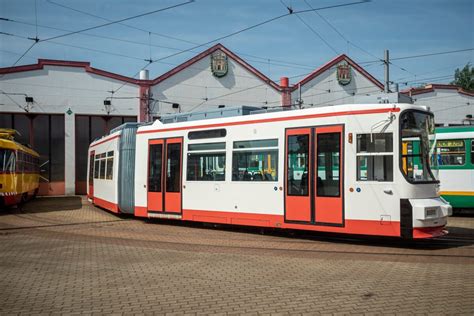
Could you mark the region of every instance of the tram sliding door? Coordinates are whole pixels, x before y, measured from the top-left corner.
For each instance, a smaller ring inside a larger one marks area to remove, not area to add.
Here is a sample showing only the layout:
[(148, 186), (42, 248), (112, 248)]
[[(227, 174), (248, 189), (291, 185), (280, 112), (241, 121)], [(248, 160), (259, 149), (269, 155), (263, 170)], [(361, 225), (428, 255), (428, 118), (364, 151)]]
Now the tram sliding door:
[(315, 190), (314, 194), (315, 206), (315, 223), (339, 226), (344, 224), (343, 201), (343, 136), (343, 126), (339, 125), (335, 126), (319, 127), (315, 129), (314, 135), (316, 147), (315, 152), (316, 167), (317, 173), (315, 176)]
[(299, 128), (286, 130), (285, 184), (285, 222), (291, 222), (318, 225), (344, 226), (343, 193), (343, 139), (344, 131), (342, 125), (330, 126)]
[(148, 180), (147, 191), (148, 209), (149, 211), (162, 212), (163, 210), (163, 179), (162, 181), (163, 165), (164, 142), (163, 138), (158, 140), (149, 140), (148, 153)]
[(175, 213), (180, 214), (182, 210), (181, 182), (182, 170), (182, 138), (169, 138), (167, 139), (161, 139), (149, 140), (148, 163), (148, 190), (147, 194), (148, 204), (148, 211), (154, 212)]

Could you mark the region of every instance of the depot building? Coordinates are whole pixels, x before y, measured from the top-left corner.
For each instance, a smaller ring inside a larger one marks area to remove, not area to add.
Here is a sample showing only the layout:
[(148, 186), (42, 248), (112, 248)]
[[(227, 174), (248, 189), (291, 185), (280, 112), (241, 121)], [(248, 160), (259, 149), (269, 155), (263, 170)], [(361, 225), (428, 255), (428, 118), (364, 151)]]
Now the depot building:
[[(357, 102), (359, 96), (379, 95), (384, 89), (383, 84), (376, 79), (346, 55), (340, 55), (314, 71), (299, 82), (292, 83), (284, 76), (278, 83), (272, 80), (221, 44), (217, 44), (153, 80), (143, 70), (139, 80), (92, 67), (88, 62), (39, 59), (37, 64), (0, 68), (0, 128), (14, 128), (21, 134), (15, 138), (20, 142), (30, 144), (41, 156), (40, 195), (70, 195), (86, 193), (87, 148), (93, 140), (104, 135), (114, 128), (126, 122), (147, 122), (174, 113), (204, 111), (248, 105), (261, 108), (293, 107), (315, 107)], [(446, 103), (431, 101), (438, 94), (459, 98), (455, 102), (472, 103), (473, 94), (456, 87), (442, 87), (438, 85), (422, 89), (405, 91), (405, 95), (416, 96), (416, 103), (428, 100), (446, 114), (438, 124), (463, 124), (470, 114), (472, 119), (472, 106), (467, 108), (458, 107), (454, 117), (450, 111), (446, 111)]]

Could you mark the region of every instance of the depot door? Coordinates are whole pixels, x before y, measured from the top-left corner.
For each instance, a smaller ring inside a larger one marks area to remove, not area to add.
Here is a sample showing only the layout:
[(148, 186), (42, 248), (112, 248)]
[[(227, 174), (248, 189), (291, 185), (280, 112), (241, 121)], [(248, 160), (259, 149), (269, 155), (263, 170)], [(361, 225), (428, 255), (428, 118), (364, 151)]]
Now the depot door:
[(182, 212), (182, 195), (181, 188), (182, 166), (182, 138), (169, 138), (167, 139), (159, 139), (149, 140), (148, 151), (148, 182), (147, 189), (148, 211), (179, 214)]
[(343, 193), (343, 141), (344, 129), (342, 125), (311, 127), (286, 129), (285, 162), (285, 221), (289, 222), (319, 225), (344, 226)]

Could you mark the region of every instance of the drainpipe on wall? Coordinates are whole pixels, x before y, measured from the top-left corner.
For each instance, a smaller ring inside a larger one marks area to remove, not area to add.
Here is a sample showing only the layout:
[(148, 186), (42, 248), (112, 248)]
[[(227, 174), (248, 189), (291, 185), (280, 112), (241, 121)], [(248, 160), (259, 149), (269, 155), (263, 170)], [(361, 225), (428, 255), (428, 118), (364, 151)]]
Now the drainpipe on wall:
[(289, 81), (288, 77), (281, 77), (280, 80), (280, 86), (282, 90), (281, 95), (281, 106), (284, 107), (291, 107), (291, 92), (289, 86)]
[(145, 69), (140, 71), (140, 82), (141, 80), (139, 92), (140, 96), (139, 113), (138, 122), (147, 122), (151, 120), (151, 116), (149, 112), (149, 110), (150, 104), (149, 106), (150, 98), (150, 85), (147, 83), (142, 82), (144, 81), (148, 81), (149, 79), (149, 71)]

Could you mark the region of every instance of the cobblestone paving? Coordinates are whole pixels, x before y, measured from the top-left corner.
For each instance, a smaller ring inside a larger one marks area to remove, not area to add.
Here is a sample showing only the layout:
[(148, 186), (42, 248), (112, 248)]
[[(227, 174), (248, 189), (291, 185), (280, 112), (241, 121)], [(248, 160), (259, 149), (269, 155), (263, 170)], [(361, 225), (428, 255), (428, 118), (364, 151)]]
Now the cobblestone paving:
[(452, 234), (444, 239), (412, 244), (401, 244), (392, 240), (363, 240), (351, 238), (346, 239), (315, 235), (264, 232), (263, 236), (256, 230), (223, 229), (158, 221), (140, 220), (111, 214), (89, 205), (83, 198), (40, 199), (20, 209), (4, 211), (0, 215), (0, 314), (248, 314), (474, 314), (474, 217), (451, 218), (450, 223)]

